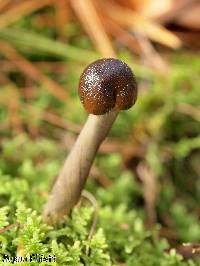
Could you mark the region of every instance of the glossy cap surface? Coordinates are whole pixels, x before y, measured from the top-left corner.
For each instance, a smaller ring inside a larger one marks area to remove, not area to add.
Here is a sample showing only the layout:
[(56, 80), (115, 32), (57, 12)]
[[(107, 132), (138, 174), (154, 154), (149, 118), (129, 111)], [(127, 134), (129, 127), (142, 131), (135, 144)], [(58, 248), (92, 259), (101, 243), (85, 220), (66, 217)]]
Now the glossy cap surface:
[(79, 97), (87, 112), (93, 114), (97, 115), (101, 115), (106, 113), (113, 109), (120, 110), (126, 110), (130, 108), (135, 102), (137, 98), (137, 86), (136, 81), (134, 75), (128, 65), (120, 60), (111, 58), (101, 59), (94, 62), (87, 66), (80, 78), (79, 87)]

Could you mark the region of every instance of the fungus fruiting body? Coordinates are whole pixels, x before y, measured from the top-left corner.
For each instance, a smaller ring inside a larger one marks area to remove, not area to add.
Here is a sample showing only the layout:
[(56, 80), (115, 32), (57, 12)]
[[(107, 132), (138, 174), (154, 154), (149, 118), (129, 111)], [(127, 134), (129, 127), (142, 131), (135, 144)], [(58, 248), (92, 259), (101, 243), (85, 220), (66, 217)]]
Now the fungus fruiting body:
[(123, 62), (119, 60), (110, 58), (111, 59), (101, 59), (96, 61), (88, 66), (84, 71), (81, 76), (79, 86), (79, 93), (80, 99), (85, 108), (87, 112), (96, 115), (101, 115), (106, 113), (113, 109), (120, 110), (125, 110), (130, 108), (136, 100), (137, 96), (136, 82), (132, 72), (130, 68)]
[(120, 110), (125, 110), (130, 108), (135, 103), (137, 96), (137, 87), (135, 78), (130, 68), (123, 62), (117, 59), (108, 58), (98, 60), (89, 65), (83, 72), (80, 79), (78, 92), (82, 103), (89, 115), (87, 120), (71, 151), (64, 164), (64, 166), (58, 177), (44, 209), (43, 215), (44, 221), (55, 221), (64, 214), (68, 214), (70, 211), (78, 201), (85, 184), (88, 174), (97, 151), (100, 145), (108, 133)]

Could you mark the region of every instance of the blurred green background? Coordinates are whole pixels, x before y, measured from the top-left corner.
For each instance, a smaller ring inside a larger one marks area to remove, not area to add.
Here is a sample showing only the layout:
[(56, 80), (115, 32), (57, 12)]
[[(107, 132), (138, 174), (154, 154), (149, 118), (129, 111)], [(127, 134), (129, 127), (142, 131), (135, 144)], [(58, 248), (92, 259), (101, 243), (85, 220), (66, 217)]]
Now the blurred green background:
[[(199, 265), (200, 241), (199, 205), (200, 197), (200, 112), (199, 104), (200, 94), (200, 55), (197, 47), (199, 42), (199, 31), (172, 17), (166, 17), (170, 9), (179, 13), (185, 10), (172, 1), (163, 1), (163, 8), (157, 15), (158, 1), (108, 1), (77, 0), (19, 1), (2, 0), (0, 4), (0, 173), (0, 244), (2, 248), (0, 255), (28, 254), (36, 252), (52, 252), (58, 256), (57, 265)], [(81, 208), (75, 209), (71, 217), (53, 229), (44, 228), (34, 211), (41, 212), (53, 183), (87, 116), (78, 98), (77, 89), (80, 75), (86, 65), (102, 57), (118, 57), (127, 63), (132, 69), (137, 79), (139, 89), (138, 100), (132, 109), (120, 113), (107, 139), (101, 146), (89, 176), (86, 188), (95, 198), (99, 206), (94, 236), (88, 245), (88, 236), (93, 219), (94, 207), (84, 201)], [(154, 2), (155, 6), (151, 14), (146, 14), (147, 7)], [(84, 249), (89, 246), (90, 250), (89, 255)], [(182, 7), (193, 8), (191, 3)], [(186, 38), (188, 31), (191, 36)], [(199, 25), (197, 20), (193, 25)], [(15, 225), (9, 228), (8, 224)]]

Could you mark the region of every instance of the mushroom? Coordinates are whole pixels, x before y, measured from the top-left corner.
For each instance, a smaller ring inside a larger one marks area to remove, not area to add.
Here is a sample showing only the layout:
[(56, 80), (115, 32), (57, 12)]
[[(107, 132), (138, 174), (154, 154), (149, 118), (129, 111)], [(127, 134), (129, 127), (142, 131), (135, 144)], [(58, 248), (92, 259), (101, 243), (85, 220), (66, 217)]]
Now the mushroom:
[(120, 110), (125, 110), (130, 108), (135, 103), (137, 96), (137, 86), (135, 78), (130, 68), (125, 63), (120, 60), (111, 58), (107, 58), (98, 60), (88, 65), (81, 75), (78, 90), (81, 102), (89, 114), (88, 118), (76, 142), (66, 160), (63, 168), (59, 175), (43, 211), (43, 220), (49, 222), (49, 221), (54, 222), (64, 215), (69, 213), (74, 206), (78, 201), (80, 197), (90, 170), (92, 164), (98, 149), (100, 145), (107, 135)]

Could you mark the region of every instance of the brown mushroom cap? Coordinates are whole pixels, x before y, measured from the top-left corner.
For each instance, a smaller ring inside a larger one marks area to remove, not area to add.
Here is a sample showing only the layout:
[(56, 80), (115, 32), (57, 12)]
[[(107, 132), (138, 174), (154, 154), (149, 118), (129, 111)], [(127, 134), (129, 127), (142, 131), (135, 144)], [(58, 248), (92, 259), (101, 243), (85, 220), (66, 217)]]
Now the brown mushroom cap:
[(101, 59), (94, 62), (87, 66), (80, 77), (79, 90), (78, 88), (80, 99), (85, 108), (87, 112), (97, 115), (101, 115), (106, 113), (114, 108), (118, 110), (126, 110), (130, 108), (135, 102), (137, 98), (137, 86), (135, 78), (129, 66), (120, 60), (111, 58), (107, 58), (105, 59)]

